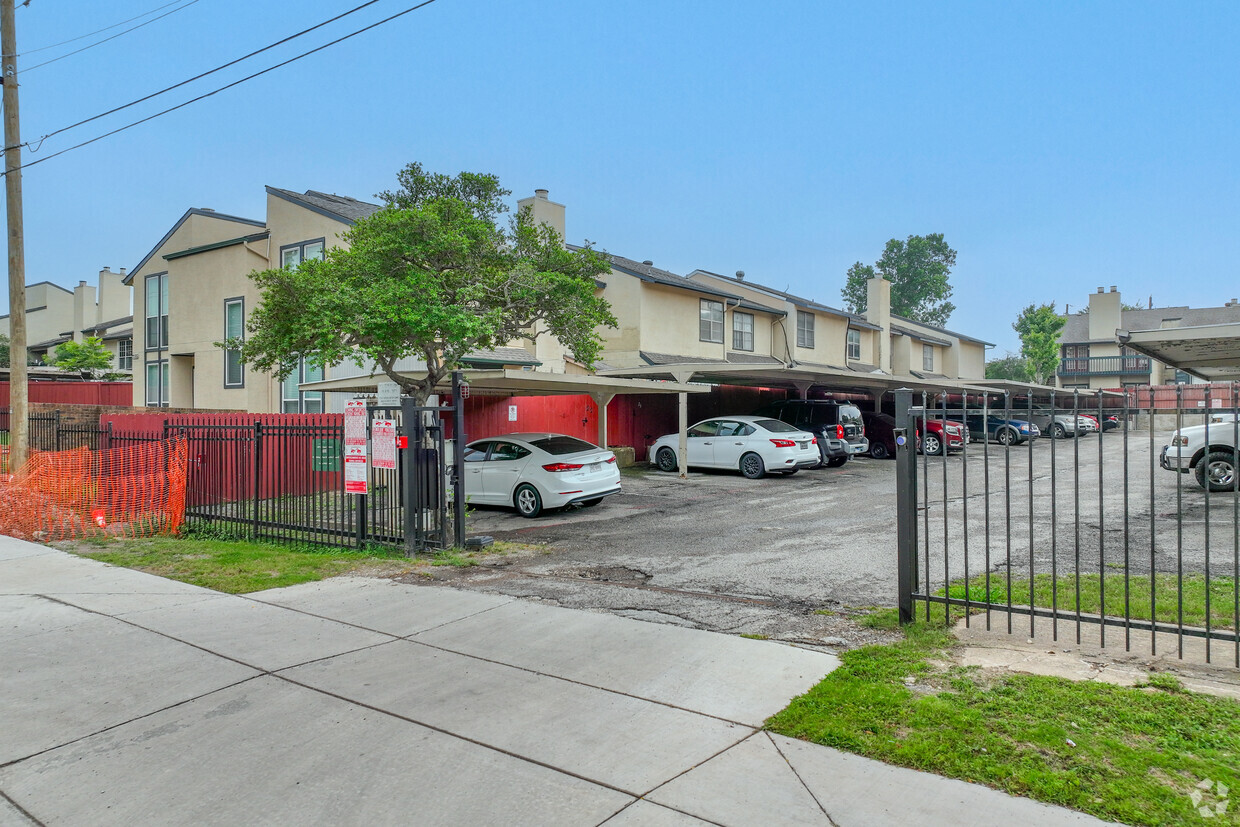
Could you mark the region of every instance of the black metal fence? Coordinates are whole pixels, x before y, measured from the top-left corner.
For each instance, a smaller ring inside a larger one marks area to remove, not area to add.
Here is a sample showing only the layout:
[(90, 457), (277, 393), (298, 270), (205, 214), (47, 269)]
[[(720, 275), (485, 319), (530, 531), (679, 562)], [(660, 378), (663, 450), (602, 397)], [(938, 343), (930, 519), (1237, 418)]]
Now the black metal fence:
[[(66, 422), (60, 410), (49, 414), (31, 414), (27, 418), (30, 450), (53, 451), (70, 450), (84, 447), (90, 450), (103, 450), (162, 439), (161, 436), (146, 433), (115, 430), (111, 422), (101, 425), (85, 425)], [(10, 428), (10, 409), (0, 407), (0, 434), (8, 435)]]
[[(1184, 658), (1186, 644), (1199, 647), (1209, 663), (1220, 658), (1240, 667), (1240, 485), (1236, 447), (1240, 439), (1240, 410), (1234, 385), (1219, 394), (1208, 388), (1188, 405), (1180, 389), (1173, 409), (1146, 392), (1147, 406), (1136, 406), (1137, 392), (1109, 395), (1069, 390), (1036, 394), (896, 394), (898, 568), (901, 619), (909, 622), (917, 611), (951, 620), (953, 606), (967, 624), (998, 621), (1010, 633), (1069, 635), (1081, 642), (1084, 628), (1100, 646), (1148, 647), (1151, 654), (1173, 653)], [(935, 419), (963, 422), (972, 440), (963, 452), (918, 455), (918, 439)]]

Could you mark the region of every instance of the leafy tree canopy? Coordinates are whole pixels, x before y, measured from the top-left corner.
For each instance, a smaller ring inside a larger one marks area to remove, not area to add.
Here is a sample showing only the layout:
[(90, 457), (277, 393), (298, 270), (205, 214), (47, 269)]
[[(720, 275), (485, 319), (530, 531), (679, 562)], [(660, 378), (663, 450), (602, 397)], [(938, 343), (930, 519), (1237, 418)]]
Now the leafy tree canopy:
[[(268, 269), (250, 275), (261, 292), (261, 301), (248, 320), (246, 338), (216, 344), (240, 350), (245, 363), (283, 378), (291, 372), (299, 356), (323, 367), (349, 360), (361, 367), (373, 364), (421, 405), (441, 381), (472, 351), (500, 347), (546, 333), (556, 337), (577, 360), (592, 366), (602, 346), (595, 327), (616, 325), (607, 302), (597, 294), (595, 279), (611, 269), (606, 257), (592, 249), (568, 250), (555, 230), (534, 221), (525, 209), (501, 225), (507, 191), (492, 174), (462, 173), (454, 177), (429, 172), (412, 162), (398, 174), (399, 189), (379, 194), (386, 206), (358, 222), (343, 237), (349, 246), (328, 249), (323, 260), (307, 260), (295, 269)], [(397, 360), (414, 356), (427, 364), (425, 374), (414, 378), (396, 371)]]
[(1021, 356), (1026, 360), (1028, 376), (1037, 384), (1046, 384), (1053, 378), (1059, 363), (1059, 336), (1066, 322), (1065, 318), (1057, 313), (1053, 303), (1027, 306), (1012, 325), (1021, 340)]
[(1017, 354), (1007, 353), (1004, 357), (993, 359), (985, 364), (985, 378), (990, 379), (1027, 382), (1031, 380), (1025, 358)]
[(956, 306), (946, 300), (953, 294), (948, 279), (957, 254), (945, 241), (942, 233), (923, 236), (909, 236), (906, 240), (892, 239), (888, 241), (880, 259), (872, 266), (856, 262), (849, 269), (842, 293), (845, 305), (853, 313), (863, 313), (867, 306), (867, 280), (877, 275), (891, 282), (891, 313), (928, 324), (944, 326)]
[(62, 344), (56, 348), (52, 364), (59, 369), (67, 371), (81, 371), (94, 373), (107, 370), (111, 365), (113, 356), (99, 337), (88, 337), (82, 342), (69, 341)]
[(8, 335), (0, 334), (0, 367), (10, 367), (10, 341)]

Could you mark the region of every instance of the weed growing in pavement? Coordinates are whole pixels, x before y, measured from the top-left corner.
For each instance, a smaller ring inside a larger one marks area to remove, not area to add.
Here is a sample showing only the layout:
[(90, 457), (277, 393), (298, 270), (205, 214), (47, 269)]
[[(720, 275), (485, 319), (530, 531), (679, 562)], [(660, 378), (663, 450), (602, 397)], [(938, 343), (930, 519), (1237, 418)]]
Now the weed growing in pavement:
[(743, 633), (738, 636), (748, 639), (761, 640), (768, 640), (769, 636), (761, 634), (747, 634)]

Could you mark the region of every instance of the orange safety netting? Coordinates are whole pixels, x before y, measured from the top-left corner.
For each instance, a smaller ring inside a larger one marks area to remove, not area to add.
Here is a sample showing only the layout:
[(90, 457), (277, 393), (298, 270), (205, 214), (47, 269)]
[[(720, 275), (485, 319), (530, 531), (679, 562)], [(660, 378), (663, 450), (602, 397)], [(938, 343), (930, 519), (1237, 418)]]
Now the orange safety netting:
[(0, 477), (0, 534), (41, 542), (96, 536), (137, 537), (176, 533), (184, 520), (188, 448), (185, 438), (178, 438), (98, 451), (83, 448), (56, 452), (33, 452), (26, 465), (11, 477)]

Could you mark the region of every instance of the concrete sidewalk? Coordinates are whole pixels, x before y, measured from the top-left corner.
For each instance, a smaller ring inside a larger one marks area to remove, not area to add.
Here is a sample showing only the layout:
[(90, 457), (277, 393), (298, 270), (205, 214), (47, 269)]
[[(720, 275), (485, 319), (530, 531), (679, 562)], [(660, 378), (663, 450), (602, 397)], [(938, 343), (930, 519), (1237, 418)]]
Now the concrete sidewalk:
[(838, 664), (828, 655), (776, 644), (448, 589), (349, 577), (244, 596), (229, 596), (0, 536), (0, 824), (343, 824), (682, 825), (1083, 824), (1099, 822), (1079, 814), (762, 732), (761, 723)]

